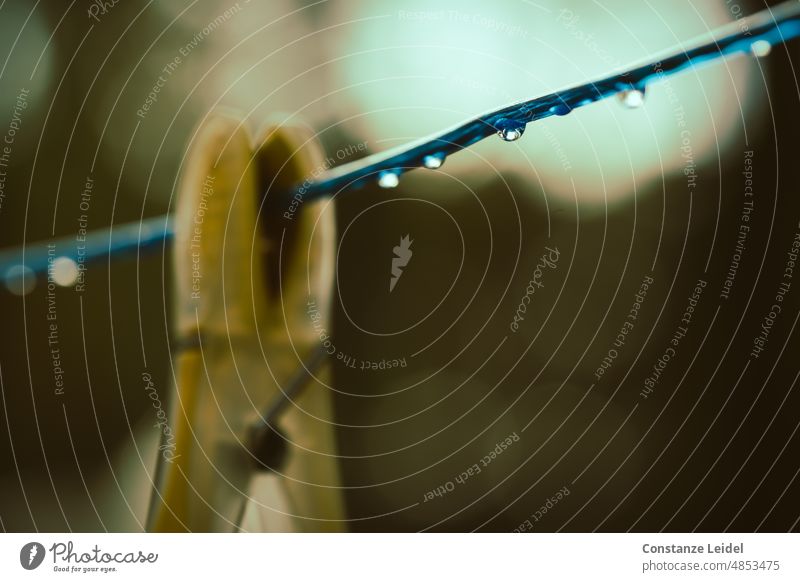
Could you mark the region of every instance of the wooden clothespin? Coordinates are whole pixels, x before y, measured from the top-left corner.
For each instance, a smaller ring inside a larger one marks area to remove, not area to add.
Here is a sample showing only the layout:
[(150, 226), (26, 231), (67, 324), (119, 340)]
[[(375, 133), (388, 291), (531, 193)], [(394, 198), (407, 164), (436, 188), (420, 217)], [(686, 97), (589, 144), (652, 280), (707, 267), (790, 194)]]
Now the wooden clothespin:
[(297, 205), (291, 219), (283, 215), (291, 201), (286, 193), (324, 166), (323, 155), (311, 132), (279, 124), (270, 125), (253, 139), (238, 117), (221, 113), (206, 120), (196, 131), (182, 169), (175, 216), (174, 270), (174, 331), (178, 339), (172, 366), (175, 389), (157, 468), (157, 482), (148, 517), (149, 531), (231, 531), (238, 528), (246, 505), (259, 516), (259, 527), (269, 530), (332, 531), (343, 530), (344, 514), (339, 482), (327, 365), (315, 373), (310, 385), (280, 419), (280, 431), (286, 438), (287, 463), (272, 468), (270, 482), (263, 480), (252, 452), (252, 427), (308, 356), (319, 348), (319, 336), (306, 310), (309, 297), (324, 307), (329, 303), (334, 274), (335, 225), (332, 201), (323, 200)]

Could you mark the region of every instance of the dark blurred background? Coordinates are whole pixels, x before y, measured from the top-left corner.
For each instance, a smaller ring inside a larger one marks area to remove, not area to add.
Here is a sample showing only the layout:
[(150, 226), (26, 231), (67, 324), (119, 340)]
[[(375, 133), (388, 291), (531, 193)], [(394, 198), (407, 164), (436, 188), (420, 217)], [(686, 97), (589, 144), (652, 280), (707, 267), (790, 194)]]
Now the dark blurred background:
[[(340, 198), (337, 213), (340, 234), (333, 335), (338, 351), (359, 360), (403, 359), (407, 365), (389, 370), (356, 370), (333, 361), (341, 467), (350, 528), (355, 531), (470, 530), (512, 531), (529, 519), (535, 531), (716, 531), (796, 531), (800, 509), (796, 323), (800, 293), (793, 282), (758, 359), (749, 354), (775, 298), (800, 221), (796, 60), (800, 43), (794, 42), (762, 58), (742, 57), (649, 86), (644, 108), (628, 111), (614, 100), (529, 127), (520, 143), (482, 143), (448, 161), (441, 173), (412, 172), (391, 192), (371, 186)], [(0, 215), (0, 245), (7, 247), (75, 235), (81, 213), (93, 230), (170, 212), (180, 163), (192, 131), (206, 112), (221, 106), (240, 109), (254, 128), (277, 112), (313, 127), (328, 154), (365, 141), (370, 152), (387, 149), (513, 99), (545, 93), (690, 40), (711, 28), (763, 8), (765, 2), (656, 2), (632, 8), (629, 2), (456, 3), (452, 2), (269, 2), (123, 2), (101, 11), (93, 3), (5, 1), (0, 9), (0, 135), (6, 132), (22, 89), (29, 91), (11, 152)], [(141, 530), (157, 439), (140, 373), (148, 370), (159, 387), (169, 386), (170, 266), (168, 252), (91, 265), (83, 292), (61, 287), (56, 293), (63, 394), (55, 394), (45, 283), (25, 295), (0, 290), (2, 419), (8, 429), (0, 431), (0, 517), (5, 530)], [(647, 399), (639, 394), (678, 326), (698, 279), (707, 282), (685, 336)], [(752, 160), (753, 211), (729, 298), (720, 297), (736, 249), (745, 193), (746, 158)], [(634, 326), (608, 370), (595, 378), (647, 275), (653, 278)], [(558, 264), (547, 269), (517, 332), (509, 326), (546, 247), (558, 248)], [(446, 495), (425, 502), (426, 494), (470, 469), (512, 433), (520, 439)], [(415, 254), (393, 292), (388, 294), (392, 249), (408, 233)], [(166, 80), (150, 110), (137, 115), (160, 74)], [(88, 213), (79, 206), (88, 178), (93, 184)], [(570, 494), (549, 502), (564, 487)]]

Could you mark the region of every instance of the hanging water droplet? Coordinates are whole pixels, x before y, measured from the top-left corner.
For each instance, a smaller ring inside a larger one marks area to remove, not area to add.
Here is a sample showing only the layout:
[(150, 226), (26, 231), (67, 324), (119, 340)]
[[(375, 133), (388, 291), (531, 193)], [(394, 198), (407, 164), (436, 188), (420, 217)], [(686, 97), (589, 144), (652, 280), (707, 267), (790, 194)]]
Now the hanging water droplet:
[(523, 134), (525, 130), (525, 124), (516, 121), (503, 118), (495, 124), (498, 136), (505, 141), (510, 142), (518, 140)]
[(399, 183), (399, 176), (397, 172), (391, 171), (384, 171), (379, 174), (378, 185), (382, 188), (395, 188)]
[(765, 57), (770, 53), (772, 49), (772, 45), (768, 41), (761, 39), (753, 42), (750, 47), (751, 52), (754, 56), (759, 57)]
[(553, 114), (559, 116), (563, 116), (568, 114), (572, 111), (571, 107), (564, 103), (561, 103), (550, 107), (549, 111)]
[(619, 92), (618, 97), (621, 103), (626, 107), (632, 109), (639, 108), (644, 105), (645, 96), (645, 92), (643, 88), (641, 89), (630, 87), (632, 88), (625, 89)]
[(49, 278), (58, 285), (64, 287), (71, 287), (77, 282), (80, 272), (77, 264), (71, 257), (63, 256), (56, 259), (52, 262), (48, 271)]
[(8, 290), (12, 293), (20, 296), (29, 294), (36, 287), (36, 276), (33, 270), (26, 266), (17, 265), (9, 268), (5, 275), (5, 284)]
[(444, 153), (437, 153), (435, 154), (428, 155), (423, 158), (423, 164), (425, 168), (430, 169), (437, 169), (442, 166), (444, 162), (446, 157)]

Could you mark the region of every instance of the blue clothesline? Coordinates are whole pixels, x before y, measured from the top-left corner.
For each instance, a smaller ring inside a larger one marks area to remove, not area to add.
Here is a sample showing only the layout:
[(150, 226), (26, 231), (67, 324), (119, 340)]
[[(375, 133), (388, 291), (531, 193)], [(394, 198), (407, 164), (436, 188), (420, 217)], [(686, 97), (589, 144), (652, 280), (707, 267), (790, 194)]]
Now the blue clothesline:
[[(605, 78), (498, 109), (439, 134), (329, 170), (316, 181), (307, 182), (286, 194), (300, 203), (333, 195), (373, 181), (386, 188), (395, 187), (403, 173), (418, 168), (437, 169), (450, 156), (488, 137), (498, 135), (504, 140), (512, 141), (520, 137), (529, 123), (555, 115), (561, 116), (597, 101), (619, 94), (629, 107), (640, 104), (648, 84), (689, 68), (694, 68), (734, 54), (766, 55), (772, 46), (780, 45), (800, 35), (800, 0), (791, 0), (720, 28), (711, 34), (712, 40), (690, 49), (677, 51), (621, 72), (616, 72)], [(0, 276), (7, 278), (46, 272), (54, 258), (65, 257), (84, 267), (92, 262), (161, 247), (174, 236), (172, 217), (165, 215), (90, 233), (80, 244), (74, 236), (26, 245), (0, 253)]]

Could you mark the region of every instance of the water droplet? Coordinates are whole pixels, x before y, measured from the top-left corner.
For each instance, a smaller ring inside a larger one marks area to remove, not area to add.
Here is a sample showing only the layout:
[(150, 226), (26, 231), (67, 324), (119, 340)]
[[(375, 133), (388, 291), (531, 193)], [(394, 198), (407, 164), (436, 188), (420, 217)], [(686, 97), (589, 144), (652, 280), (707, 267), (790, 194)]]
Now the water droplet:
[(399, 183), (399, 176), (397, 172), (391, 171), (384, 171), (379, 174), (378, 185), (382, 188), (395, 188)]
[(633, 88), (625, 89), (619, 92), (618, 97), (621, 103), (626, 107), (632, 109), (640, 108), (644, 105), (645, 95), (644, 89), (640, 89), (631, 87)]
[(5, 275), (5, 285), (10, 292), (16, 295), (21, 296), (29, 294), (36, 287), (36, 276), (33, 270), (26, 266), (17, 265), (8, 269)]
[(518, 140), (523, 134), (525, 130), (525, 124), (516, 121), (503, 118), (495, 124), (498, 136), (505, 141), (510, 142)]
[(437, 154), (428, 155), (424, 157), (423, 162), (424, 167), (430, 169), (436, 169), (440, 168), (443, 164), (445, 160), (445, 154), (441, 153), (435, 153)]
[(48, 270), (48, 277), (59, 286), (68, 287), (74, 285), (78, 278), (79, 272), (77, 263), (73, 259), (63, 256), (54, 260)]
[(772, 45), (767, 41), (762, 39), (763, 40), (757, 40), (752, 43), (750, 49), (752, 54), (757, 57), (765, 57), (770, 53), (772, 49)]
[(564, 103), (560, 103), (550, 107), (549, 111), (553, 114), (559, 116), (563, 116), (568, 114), (572, 111), (571, 107)]

